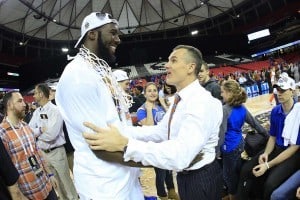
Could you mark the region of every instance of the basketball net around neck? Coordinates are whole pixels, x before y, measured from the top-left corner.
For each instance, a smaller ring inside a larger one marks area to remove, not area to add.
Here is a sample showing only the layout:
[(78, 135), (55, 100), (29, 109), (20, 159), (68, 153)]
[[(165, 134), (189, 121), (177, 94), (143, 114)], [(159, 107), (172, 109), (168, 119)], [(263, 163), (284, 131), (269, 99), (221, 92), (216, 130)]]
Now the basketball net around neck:
[(80, 49), (78, 54), (84, 58), (90, 65), (100, 77), (101, 79), (105, 84), (109, 90), (111, 94), (117, 110), (121, 121), (122, 121), (121, 114), (122, 113), (126, 113), (133, 103), (132, 96), (128, 94), (124, 91), (123, 90), (118, 83), (111, 70), (111, 68), (107, 63), (107, 62), (102, 59), (98, 57), (83, 45)]

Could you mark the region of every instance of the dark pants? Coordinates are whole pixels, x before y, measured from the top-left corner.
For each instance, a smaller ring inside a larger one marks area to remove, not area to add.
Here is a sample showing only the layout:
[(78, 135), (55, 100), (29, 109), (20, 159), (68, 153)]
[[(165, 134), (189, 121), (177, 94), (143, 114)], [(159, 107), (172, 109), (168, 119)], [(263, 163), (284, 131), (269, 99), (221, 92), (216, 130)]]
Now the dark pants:
[(177, 175), (177, 179), (179, 195), (181, 200), (220, 200), (223, 186), (222, 181), (222, 171), (219, 164), (216, 160), (211, 163), (199, 169), (185, 172), (179, 172)]
[(261, 81), (256, 81), (257, 87), (258, 85), (259, 95), (261, 95), (262, 94)]
[(233, 195), (236, 194), (237, 190), (238, 181), (239, 181), (240, 172), (242, 165), (242, 163), (241, 154), (244, 148), (244, 144), (243, 139), (238, 146), (233, 150), (230, 152), (224, 152), (222, 153), (223, 161), (223, 177), (226, 185), (228, 189), (228, 193)]
[(58, 198), (53, 188), (52, 189), (49, 193), (49, 194), (45, 200), (58, 200)]
[(166, 197), (167, 195), (165, 188), (165, 184), (166, 182), (167, 189), (174, 189), (174, 184), (173, 180), (172, 171), (162, 169), (158, 168), (153, 168), (155, 169), (156, 177), (156, 183), (157, 195), (161, 197)]
[[(252, 170), (258, 163), (258, 157), (264, 152), (261, 152), (251, 160), (246, 162), (243, 166), (240, 175), (240, 180), (238, 185), (238, 189), (237, 198), (241, 200), (254, 199), (252, 198), (257, 197), (262, 198), (268, 200), (274, 190), (278, 187), (286, 180), (295, 172), (299, 169), (300, 165), (300, 151), (298, 150), (295, 154), (278, 165), (271, 168), (263, 175), (259, 177), (255, 177), (252, 172)], [(271, 160), (285, 150), (277, 146), (276, 145), (274, 149), (270, 154), (268, 159)]]

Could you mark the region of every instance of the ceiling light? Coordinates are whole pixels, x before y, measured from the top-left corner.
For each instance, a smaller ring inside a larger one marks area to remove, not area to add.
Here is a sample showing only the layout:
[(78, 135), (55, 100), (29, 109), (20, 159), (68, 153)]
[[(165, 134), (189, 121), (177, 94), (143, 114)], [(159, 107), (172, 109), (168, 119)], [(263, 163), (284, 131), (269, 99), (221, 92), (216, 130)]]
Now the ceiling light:
[(28, 40), (25, 41), (23, 40), (19, 42), (20, 47), (21, 46), (23, 46), (27, 45), (28, 41)]
[(68, 53), (69, 49), (64, 47), (60, 50), (62, 50), (62, 52), (66, 53), (67, 51)]
[(58, 21), (55, 19), (52, 20), (54, 23)]
[(19, 73), (9, 72), (7, 72), (7, 75), (12, 76), (19, 76)]
[(195, 30), (191, 32), (191, 35), (197, 35), (198, 34), (198, 30)]

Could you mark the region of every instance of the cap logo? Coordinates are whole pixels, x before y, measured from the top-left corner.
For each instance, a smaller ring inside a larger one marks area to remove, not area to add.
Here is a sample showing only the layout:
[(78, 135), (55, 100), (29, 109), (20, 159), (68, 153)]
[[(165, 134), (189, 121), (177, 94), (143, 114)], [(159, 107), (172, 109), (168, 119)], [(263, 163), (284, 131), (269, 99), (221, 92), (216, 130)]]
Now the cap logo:
[(85, 29), (88, 29), (89, 27), (89, 22), (86, 22), (85, 25)]
[(288, 82), (288, 78), (286, 77), (281, 77), (278, 81), (278, 83), (284, 83)]
[(107, 16), (108, 19), (112, 19), (112, 16), (111, 15), (107, 13), (103, 13), (97, 12), (96, 15), (100, 20), (104, 20)]

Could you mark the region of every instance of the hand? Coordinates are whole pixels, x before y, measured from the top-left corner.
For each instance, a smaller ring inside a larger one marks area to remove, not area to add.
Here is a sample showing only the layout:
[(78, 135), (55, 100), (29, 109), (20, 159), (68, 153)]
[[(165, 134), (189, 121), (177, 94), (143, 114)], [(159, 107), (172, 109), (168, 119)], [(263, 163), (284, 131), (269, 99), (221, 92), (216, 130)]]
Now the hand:
[(154, 103), (146, 101), (145, 104), (146, 111), (147, 110), (151, 110), (151, 112), (154, 107)]
[(296, 193), (296, 196), (299, 200), (300, 198), (300, 188), (299, 186)]
[(94, 150), (104, 150), (112, 152), (119, 151), (123, 151), (124, 147), (126, 146), (128, 142), (128, 138), (125, 137), (121, 135), (119, 131), (115, 126), (109, 125), (108, 124), (108, 128), (104, 128), (98, 127), (97, 126), (93, 124), (88, 122), (84, 122), (84, 125), (89, 128), (93, 130), (95, 133), (83, 133), (83, 136), (88, 144), (89, 144), (91, 149)]
[(43, 133), (47, 131), (47, 128), (45, 127), (40, 127), (40, 131)]
[(262, 163), (268, 162), (268, 154), (264, 153), (260, 155), (259, 158), (259, 164), (264, 164)]
[(58, 186), (58, 183), (55, 177), (53, 176), (52, 176), (49, 178), (52, 185), (55, 190)]
[(161, 105), (162, 105), (165, 110), (168, 110), (170, 104), (169, 103), (165, 98), (161, 97), (159, 97), (159, 101)]
[(268, 169), (266, 164), (265, 163), (261, 163), (263, 164), (260, 164), (254, 167), (252, 171), (253, 175), (257, 177), (262, 176)]
[(166, 103), (164, 98), (163, 97), (159, 97), (159, 101), (161, 105), (162, 103), (162, 105)]

